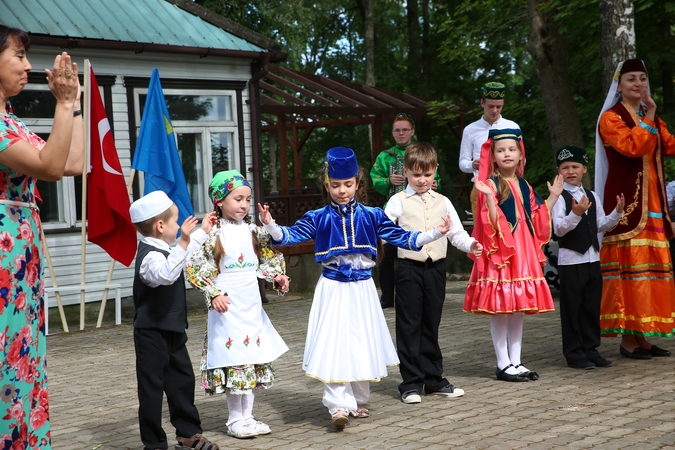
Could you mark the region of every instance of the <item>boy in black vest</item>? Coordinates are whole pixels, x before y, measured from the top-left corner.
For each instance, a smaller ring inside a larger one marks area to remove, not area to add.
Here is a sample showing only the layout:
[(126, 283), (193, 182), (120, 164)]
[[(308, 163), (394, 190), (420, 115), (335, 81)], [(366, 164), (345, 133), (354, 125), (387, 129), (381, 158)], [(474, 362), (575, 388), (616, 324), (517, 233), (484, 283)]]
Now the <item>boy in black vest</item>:
[(585, 149), (569, 145), (557, 150), (556, 159), (559, 174), (564, 178), (564, 189), (552, 211), (553, 228), (559, 242), (558, 269), (560, 281), (560, 310), (562, 330), (563, 352), (569, 367), (580, 369), (592, 369), (596, 367), (609, 367), (612, 363), (600, 355), (597, 348), (600, 344), (600, 302), (602, 294), (602, 277), (599, 256), (601, 238), (598, 234), (615, 227), (623, 215), (624, 201), (623, 194), (617, 197), (617, 205), (614, 211), (606, 217), (602, 204), (595, 193), (582, 187), (582, 176), (587, 172), (588, 156)]
[(188, 217), (180, 228), (181, 236), (178, 245), (172, 250), (168, 245), (175, 242), (178, 229), (178, 208), (163, 191), (154, 191), (134, 202), (130, 208), (131, 220), (143, 237), (139, 243), (136, 258), (133, 294), (135, 311), (134, 322), (134, 337), (139, 405), (139, 429), (145, 450), (168, 449), (167, 437), (161, 425), (163, 394), (166, 393), (172, 423), (176, 429), (177, 449), (219, 450), (218, 446), (208, 441), (202, 434), (199, 415), (194, 403), (195, 377), (186, 346), (187, 308), (183, 269), (189, 256), (205, 241), (214, 219), (213, 213), (207, 214), (202, 223), (201, 229), (190, 235), (197, 224), (197, 218)]

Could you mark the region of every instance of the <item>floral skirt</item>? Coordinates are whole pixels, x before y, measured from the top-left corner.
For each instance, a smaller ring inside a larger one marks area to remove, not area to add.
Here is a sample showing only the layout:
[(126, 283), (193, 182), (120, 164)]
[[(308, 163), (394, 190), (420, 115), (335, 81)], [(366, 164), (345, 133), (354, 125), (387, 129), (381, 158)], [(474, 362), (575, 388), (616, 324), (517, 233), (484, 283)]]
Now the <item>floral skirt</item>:
[(220, 394), (228, 392), (232, 394), (243, 395), (253, 389), (267, 389), (273, 386), (274, 378), (274, 372), (270, 363), (263, 364), (250, 364), (230, 367), (202, 370), (202, 387), (208, 395)]

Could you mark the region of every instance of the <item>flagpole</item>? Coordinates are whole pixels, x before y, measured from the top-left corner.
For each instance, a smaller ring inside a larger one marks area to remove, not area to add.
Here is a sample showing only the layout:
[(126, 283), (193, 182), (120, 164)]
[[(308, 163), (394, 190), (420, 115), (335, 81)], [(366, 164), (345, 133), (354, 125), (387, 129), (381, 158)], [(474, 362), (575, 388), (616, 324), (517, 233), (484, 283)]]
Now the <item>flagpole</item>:
[(89, 158), (89, 127), (85, 125), (91, 120), (90, 109), (90, 95), (89, 91), (90, 85), (90, 63), (88, 59), (84, 59), (84, 118), (83, 122), (84, 126), (84, 137), (85, 147), (82, 176), (82, 194), (81, 199), (82, 203), (81, 210), (82, 224), (81, 231), (81, 260), (80, 323), (80, 330), (83, 330), (85, 326), (85, 295), (86, 273), (86, 254), (87, 194), (87, 185)]
[[(58, 308), (64, 332), (68, 333), (69, 330), (62, 303), (55, 272), (43, 228), (41, 226), (41, 236), (45, 258), (46, 258), (52, 281), (52, 284), (55, 289), (55, 294), (57, 301)], [(49, 312), (49, 305), (45, 302), (44, 309), (46, 316)]]
[[(97, 328), (101, 327), (104, 313), (106, 305), (109, 292), (109, 288), (105, 287), (104, 293), (100, 308), (99, 314), (97, 322)], [(110, 285), (114, 269), (115, 261), (114, 259), (111, 259), (106, 282), (106, 285)], [(127, 194), (130, 195), (136, 170), (135, 169), (131, 169), (129, 181), (127, 187)]]

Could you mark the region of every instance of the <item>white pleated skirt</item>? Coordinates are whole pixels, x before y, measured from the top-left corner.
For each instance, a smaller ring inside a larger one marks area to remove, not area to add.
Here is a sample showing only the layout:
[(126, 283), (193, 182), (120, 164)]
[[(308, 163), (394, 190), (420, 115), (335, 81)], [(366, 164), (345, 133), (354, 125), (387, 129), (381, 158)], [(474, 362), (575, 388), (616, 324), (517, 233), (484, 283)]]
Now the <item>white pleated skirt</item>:
[(343, 383), (357, 381), (378, 381), (389, 373), (387, 367), (399, 364), (395, 347), (386, 323), (375, 285), (372, 279), (354, 282), (339, 282), (321, 276), (317, 284), (310, 313), (303, 362), (303, 369), (309, 377), (315, 378), (325, 383)]

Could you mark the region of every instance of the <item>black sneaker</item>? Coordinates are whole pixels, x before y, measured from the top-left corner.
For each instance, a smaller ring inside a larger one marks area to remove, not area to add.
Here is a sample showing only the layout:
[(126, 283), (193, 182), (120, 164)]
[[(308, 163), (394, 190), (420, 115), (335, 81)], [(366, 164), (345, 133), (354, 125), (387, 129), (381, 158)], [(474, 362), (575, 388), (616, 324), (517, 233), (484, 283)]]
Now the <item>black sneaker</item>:
[(455, 387), (451, 384), (449, 384), (438, 390), (433, 392), (429, 393), (429, 395), (442, 395), (449, 398), (461, 397), (466, 393), (463, 389)]

